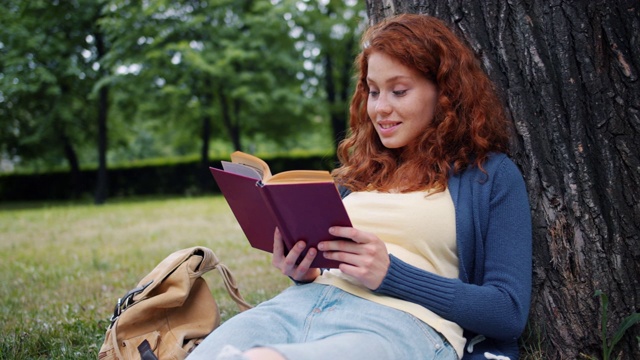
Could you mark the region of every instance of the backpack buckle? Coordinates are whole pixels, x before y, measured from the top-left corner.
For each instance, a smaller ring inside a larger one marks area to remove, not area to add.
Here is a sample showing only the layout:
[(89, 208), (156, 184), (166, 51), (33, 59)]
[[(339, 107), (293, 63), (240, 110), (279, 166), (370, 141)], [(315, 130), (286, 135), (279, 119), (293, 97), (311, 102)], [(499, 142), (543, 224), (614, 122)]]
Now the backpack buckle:
[(133, 304), (133, 297), (138, 294), (142, 292), (154, 282), (151, 279), (148, 283), (133, 289), (128, 292), (122, 297), (118, 299), (115, 307), (114, 312), (110, 319), (111, 323), (110, 328), (111, 328), (117, 319), (129, 306)]

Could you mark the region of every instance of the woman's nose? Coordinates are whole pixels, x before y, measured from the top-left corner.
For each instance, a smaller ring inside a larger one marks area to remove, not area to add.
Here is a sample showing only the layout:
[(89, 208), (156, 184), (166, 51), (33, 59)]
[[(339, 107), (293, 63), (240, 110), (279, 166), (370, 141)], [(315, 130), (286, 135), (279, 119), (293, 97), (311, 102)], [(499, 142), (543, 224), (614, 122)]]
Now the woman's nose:
[(387, 100), (386, 95), (380, 94), (376, 102), (375, 108), (376, 112), (383, 114), (387, 114), (391, 111), (391, 107), (389, 102)]

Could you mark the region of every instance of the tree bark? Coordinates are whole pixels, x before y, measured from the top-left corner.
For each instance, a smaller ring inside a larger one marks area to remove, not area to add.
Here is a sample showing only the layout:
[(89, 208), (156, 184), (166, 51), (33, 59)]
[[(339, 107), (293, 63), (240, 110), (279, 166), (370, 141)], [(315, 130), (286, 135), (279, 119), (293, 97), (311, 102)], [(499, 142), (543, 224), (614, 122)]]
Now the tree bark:
[[(547, 1), (487, 0), (481, 1), (367, 0), (367, 10), (372, 24), (389, 15), (408, 12), (434, 15), (451, 24), (471, 45), (485, 69), (500, 89), (516, 130), (511, 155), (522, 170), (529, 191), (534, 227), (534, 288), (531, 313), (525, 346), (534, 358), (557, 359), (574, 359), (589, 356), (601, 359), (602, 343), (600, 336), (600, 303), (594, 292), (601, 289), (610, 298), (607, 334), (609, 340), (624, 318), (640, 309), (640, 242), (640, 149), (637, 137), (640, 130), (640, 36), (640, 3), (636, 1)], [(623, 359), (640, 359), (638, 340), (640, 325), (631, 327), (612, 354)]]

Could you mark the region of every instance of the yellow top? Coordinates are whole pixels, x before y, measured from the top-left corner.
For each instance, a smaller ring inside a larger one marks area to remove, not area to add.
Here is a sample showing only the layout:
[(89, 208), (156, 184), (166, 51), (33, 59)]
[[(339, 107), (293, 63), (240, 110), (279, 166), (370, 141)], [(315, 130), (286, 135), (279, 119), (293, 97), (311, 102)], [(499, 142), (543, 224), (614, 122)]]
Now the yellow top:
[[(345, 206), (355, 228), (376, 234), (386, 245), (389, 253), (411, 265), (448, 278), (458, 278), (458, 261), (456, 247), (455, 209), (448, 190), (427, 196), (429, 192), (393, 193), (367, 192), (354, 192), (344, 199)], [(409, 313), (426, 323), (445, 337), (457, 352), (459, 357), (462, 357), (465, 341), (462, 328), (455, 323), (444, 319), (420, 305), (393, 297), (375, 294), (357, 281), (337, 269), (332, 269), (316, 279), (315, 282), (335, 286), (354, 295)]]

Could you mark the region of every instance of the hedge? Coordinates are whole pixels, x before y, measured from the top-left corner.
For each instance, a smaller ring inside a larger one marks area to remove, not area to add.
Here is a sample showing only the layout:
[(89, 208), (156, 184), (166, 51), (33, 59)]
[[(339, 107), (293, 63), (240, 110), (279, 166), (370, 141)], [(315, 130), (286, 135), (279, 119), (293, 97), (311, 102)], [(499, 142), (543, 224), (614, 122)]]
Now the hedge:
[[(108, 197), (124, 197), (140, 195), (185, 195), (201, 193), (215, 193), (219, 190), (209, 171), (207, 166), (202, 166), (199, 160), (186, 160), (162, 164), (119, 167), (108, 169)], [(75, 181), (70, 172), (57, 172), (29, 174), (10, 174), (0, 175), (0, 201), (64, 200), (82, 197), (92, 197), (96, 189), (97, 170), (82, 170)], [(268, 163), (273, 173), (295, 169), (320, 169), (331, 170), (335, 162), (331, 156), (313, 155), (295, 157), (279, 156), (264, 158)], [(210, 161), (211, 166), (219, 167), (220, 159)]]

